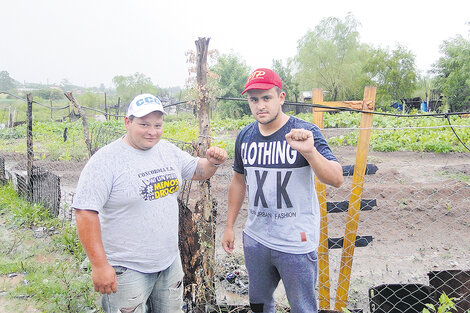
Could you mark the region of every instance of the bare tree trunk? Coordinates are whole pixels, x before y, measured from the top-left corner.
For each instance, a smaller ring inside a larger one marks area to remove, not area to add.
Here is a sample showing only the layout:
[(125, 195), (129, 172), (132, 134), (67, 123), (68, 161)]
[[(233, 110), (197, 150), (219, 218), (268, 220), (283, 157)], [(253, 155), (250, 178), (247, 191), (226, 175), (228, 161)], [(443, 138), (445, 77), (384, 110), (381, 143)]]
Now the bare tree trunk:
[[(195, 279), (190, 286), (187, 286), (191, 291), (195, 306), (192, 312), (204, 312), (208, 306), (215, 304), (214, 265), (215, 252), (214, 248), (215, 240), (215, 217), (214, 204), (210, 192), (210, 181), (206, 180), (199, 183), (199, 197), (192, 218), (199, 235), (199, 243), (193, 242), (194, 247), (191, 250), (199, 249), (196, 253), (197, 259), (201, 261), (196, 267), (187, 265), (185, 271), (192, 271)], [(197, 82), (196, 89), (198, 94), (197, 101), (197, 114), (199, 122), (199, 137), (196, 148), (197, 155), (204, 158), (207, 150), (210, 146), (210, 121), (209, 116), (210, 112), (209, 93), (207, 87), (207, 61), (209, 38), (200, 38), (195, 42), (197, 50)], [(182, 254), (186, 253), (182, 250)]]
[(208, 47), (210, 38), (200, 38), (196, 41), (197, 53), (197, 86), (196, 86), (198, 95), (197, 104), (197, 111), (199, 122), (199, 129), (198, 152), (199, 156), (204, 157), (207, 150), (210, 144), (210, 126), (209, 113), (210, 109), (209, 100), (209, 95), (207, 87), (207, 59)]

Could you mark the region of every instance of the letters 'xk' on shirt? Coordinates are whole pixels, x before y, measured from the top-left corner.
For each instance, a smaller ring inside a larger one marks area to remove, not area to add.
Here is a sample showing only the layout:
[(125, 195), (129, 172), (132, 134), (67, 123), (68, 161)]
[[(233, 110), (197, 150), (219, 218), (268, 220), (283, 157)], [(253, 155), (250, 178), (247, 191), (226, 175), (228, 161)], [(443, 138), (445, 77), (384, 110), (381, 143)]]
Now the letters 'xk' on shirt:
[(292, 129), (306, 129), (313, 132), (315, 149), (327, 159), (337, 161), (330, 149), (319, 128), (315, 125), (294, 117), (290, 117), (286, 124), (271, 136), (263, 136), (259, 131), (257, 122), (252, 123), (244, 128), (238, 135), (235, 146), (234, 171), (245, 175), (245, 179), (248, 198), (248, 216), (244, 231), (248, 235), (262, 244), (272, 249), (287, 253), (300, 254), (311, 252), (318, 248), (320, 215), (318, 201), (314, 184), (314, 173), (307, 160), (299, 153), (288, 145), (285, 136)]

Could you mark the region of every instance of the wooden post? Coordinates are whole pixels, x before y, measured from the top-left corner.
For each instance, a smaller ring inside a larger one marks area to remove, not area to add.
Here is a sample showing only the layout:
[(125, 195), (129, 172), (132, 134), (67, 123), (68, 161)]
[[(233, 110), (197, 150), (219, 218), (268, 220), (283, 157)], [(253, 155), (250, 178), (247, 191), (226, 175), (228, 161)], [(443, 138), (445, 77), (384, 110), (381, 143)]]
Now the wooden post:
[(104, 96), (104, 102), (105, 118), (107, 122), (109, 119), (108, 115), (107, 100), (107, 96), (105, 91)]
[[(315, 177), (315, 185), (320, 206), (320, 239), (318, 251), (319, 283), (319, 303), (320, 309), (329, 310), (330, 308), (330, 290), (329, 267), (328, 240), (327, 204), (326, 197), (326, 188), (325, 184), (319, 181), (317, 177)], [(317, 108), (313, 107), (313, 121), (319, 128), (324, 129), (323, 112)], [(312, 94), (312, 104), (316, 104), (323, 105), (323, 90), (319, 88), (314, 88)]]
[[(361, 117), (360, 130), (357, 148), (352, 185), (345, 231), (337, 290), (335, 304), (335, 310), (340, 311), (346, 307), (347, 303), (350, 279), (359, 218), (360, 207), (361, 203), (364, 179), (367, 162), (373, 114), (369, 113), (361, 113)], [(376, 87), (371, 86), (367, 86), (364, 91), (363, 105), (361, 110), (372, 112), (374, 109), (376, 92)]]
[(50, 101), (50, 105), (51, 109), (50, 107), (51, 112), (50, 113), (50, 118), (52, 122), (53, 120), (53, 109), (52, 98)]
[(76, 101), (73, 96), (71, 92), (65, 92), (64, 94), (72, 104), (77, 110), (79, 114), (82, 119), (82, 122), (84, 134), (85, 143), (87, 147), (89, 155), (90, 156), (92, 155), (92, 151), (90, 138), (89, 131), (88, 123), (86, 115), (84, 111)]
[(12, 127), (13, 123), (12, 108), (10, 104), (9, 109), (8, 116), (7, 127), (10, 128)]
[(26, 181), (27, 187), (27, 197), (29, 201), (32, 201), (33, 193), (33, 186), (32, 173), (34, 153), (33, 152), (33, 143), (32, 120), (32, 94), (28, 92), (27, 97), (27, 183)]
[(120, 119), (119, 118), (120, 104), (120, 97), (118, 97), (118, 101), (116, 107), (116, 120)]
[(197, 53), (197, 92), (198, 96), (197, 103), (197, 113), (199, 121), (199, 133), (198, 148), (200, 156), (205, 156), (205, 153), (210, 144), (210, 132), (209, 107), (207, 83), (207, 59), (208, 47), (210, 38), (200, 38), (196, 41)]
[[(215, 238), (215, 216), (213, 208), (213, 201), (210, 192), (210, 181), (207, 180), (199, 182), (199, 194), (200, 198), (195, 209), (199, 220), (197, 223), (200, 235), (201, 248), (200, 252), (202, 259), (202, 279), (198, 283), (198, 304), (214, 304), (215, 298), (214, 292), (215, 288), (214, 280)], [(207, 61), (208, 49), (210, 38), (200, 38), (195, 42), (197, 50), (197, 81), (196, 88), (198, 96), (197, 99), (197, 114), (199, 122), (199, 138), (197, 144), (197, 155), (205, 158), (206, 152), (210, 145), (210, 126), (209, 113), (210, 109), (207, 82)]]
[(16, 115), (16, 107), (12, 108), (10, 104), (9, 109), (9, 113), (7, 125), (8, 128), (13, 128), (15, 123)]

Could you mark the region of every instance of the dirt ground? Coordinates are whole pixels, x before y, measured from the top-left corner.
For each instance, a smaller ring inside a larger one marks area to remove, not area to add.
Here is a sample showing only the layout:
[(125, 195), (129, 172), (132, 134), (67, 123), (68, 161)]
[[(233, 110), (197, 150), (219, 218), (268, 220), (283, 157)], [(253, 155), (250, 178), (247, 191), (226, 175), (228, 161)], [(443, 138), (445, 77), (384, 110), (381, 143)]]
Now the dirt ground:
[[(369, 288), (383, 284), (407, 284), (416, 283), (429, 285), (427, 273), (431, 271), (454, 269), (466, 270), (470, 269), (470, 259), (468, 255), (470, 248), (470, 168), (470, 153), (459, 153), (441, 154), (414, 152), (369, 152), (368, 162), (378, 167), (377, 174), (365, 176), (363, 199), (376, 199), (378, 205), (371, 210), (361, 212), (357, 235), (374, 237), (368, 246), (355, 249), (349, 291), (348, 308), (361, 308), (368, 312), (369, 305), (368, 292)], [(212, 193), (218, 202), (217, 216), (216, 257), (225, 276), (228, 270), (239, 270), (243, 286), (223, 282), (222, 287), (225, 291), (218, 294), (218, 300), (230, 303), (248, 303), (244, 287), (248, 281), (244, 267), (241, 263), (243, 251), (241, 239), (243, 226), (247, 216), (246, 206), (241, 210), (236, 226), (235, 257), (226, 255), (220, 245), (227, 211), (227, 192), (232, 173), (232, 161), (230, 160), (219, 169), (212, 181)], [(329, 253), (329, 264), (331, 305), (334, 305), (342, 249), (332, 249)], [(328, 237), (340, 237), (344, 236), (347, 213), (332, 213), (328, 215)], [(327, 201), (348, 201), (353, 177), (345, 177), (345, 183), (340, 189), (327, 187)], [(354, 147), (331, 147), (343, 166), (354, 164), (356, 151)], [(276, 292), (277, 300), (283, 304), (286, 300), (281, 285)]]
[[(369, 303), (368, 292), (369, 288), (383, 284), (405, 284), (412, 283), (429, 284), (427, 273), (431, 271), (453, 269), (466, 270), (470, 269), (470, 159), (470, 153), (458, 153), (440, 154), (416, 152), (379, 152), (369, 151), (368, 162), (378, 166), (377, 174), (365, 176), (363, 199), (376, 199), (378, 205), (369, 211), (361, 211), (359, 220), (358, 235), (365, 236), (372, 236), (373, 240), (369, 245), (355, 249), (349, 289), (348, 308), (361, 308), (368, 312)], [(211, 191), (218, 204), (217, 208), (216, 247), (217, 275), (222, 279), (230, 272), (239, 271), (239, 278), (233, 284), (224, 279), (218, 284), (217, 293), (218, 302), (232, 304), (248, 304), (246, 289), (248, 282), (243, 264), (243, 254), (241, 238), (243, 226), (247, 216), (246, 205), (241, 211), (236, 224), (236, 240), (235, 255), (227, 256), (220, 246), (227, 210), (227, 192), (232, 173), (233, 160), (228, 160), (217, 172), (211, 180)], [(61, 177), (63, 200), (69, 202), (73, 197), (73, 189), (83, 164), (70, 167), (61, 165), (45, 164)], [(330, 293), (333, 306), (336, 293), (336, 282), (338, 278), (341, 254), (341, 249), (334, 249), (329, 251), (329, 270), (331, 286)], [(332, 213), (328, 215), (328, 237), (343, 237), (347, 213)], [(349, 199), (352, 177), (346, 177), (344, 185), (338, 189), (327, 187), (327, 201), (343, 201)], [(350, 165), (355, 163), (355, 147), (331, 147), (342, 165)], [(286, 302), (281, 285), (276, 292), (276, 298), (281, 304)], [(4, 302), (5, 298), (0, 291), (0, 303)]]

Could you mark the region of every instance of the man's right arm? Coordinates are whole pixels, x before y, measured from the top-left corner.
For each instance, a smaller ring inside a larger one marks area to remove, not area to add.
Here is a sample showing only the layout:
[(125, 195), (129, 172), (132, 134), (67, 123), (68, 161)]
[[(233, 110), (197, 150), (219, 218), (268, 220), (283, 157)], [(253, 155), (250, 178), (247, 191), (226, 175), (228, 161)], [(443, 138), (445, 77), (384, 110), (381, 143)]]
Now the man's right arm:
[(234, 172), (230, 185), (228, 193), (228, 210), (226, 224), (224, 233), (222, 239), (222, 245), (224, 249), (227, 253), (232, 254), (234, 249), (234, 244), (235, 236), (233, 228), (244, 200), (246, 191), (246, 187), (244, 175), (237, 172)]
[(99, 218), (97, 212), (89, 210), (85, 210), (75, 209), (76, 223), (78, 235), (84, 249), (90, 261), (92, 268), (92, 279), (95, 291), (108, 294), (117, 292), (117, 278), (113, 267), (109, 265), (105, 253), (101, 237), (101, 230)]

